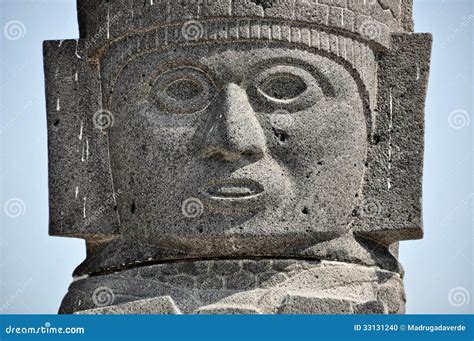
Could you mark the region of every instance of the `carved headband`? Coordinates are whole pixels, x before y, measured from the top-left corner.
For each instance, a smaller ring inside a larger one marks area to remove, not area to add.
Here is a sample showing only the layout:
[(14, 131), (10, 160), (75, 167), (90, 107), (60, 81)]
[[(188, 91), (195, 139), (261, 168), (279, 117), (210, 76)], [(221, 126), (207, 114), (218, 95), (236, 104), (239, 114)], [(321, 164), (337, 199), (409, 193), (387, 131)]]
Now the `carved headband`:
[(148, 28), (158, 25), (177, 23), (194, 20), (199, 22), (218, 18), (228, 20), (241, 19), (273, 19), (306, 23), (323, 27), (327, 30), (332, 30), (344, 35), (358, 36), (366, 40), (385, 47), (390, 46), (390, 34), (398, 32), (411, 32), (413, 27), (412, 18), (412, 0), (140, 0), (78, 0), (79, 24), (81, 38), (94, 39), (99, 46), (105, 39), (112, 39), (121, 35), (126, 32)]

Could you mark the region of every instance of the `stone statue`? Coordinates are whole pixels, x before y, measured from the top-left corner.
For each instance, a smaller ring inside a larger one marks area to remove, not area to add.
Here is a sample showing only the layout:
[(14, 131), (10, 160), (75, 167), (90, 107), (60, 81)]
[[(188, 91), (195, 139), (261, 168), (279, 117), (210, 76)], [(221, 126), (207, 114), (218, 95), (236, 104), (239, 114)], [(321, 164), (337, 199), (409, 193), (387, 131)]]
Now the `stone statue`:
[(430, 63), (431, 35), (412, 33), (412, 0), (78, 0), (80, 39), (44, 42), (49, 141), (50, 235), (86, 239), (87, 258), (74, 272), (74, 278), (59, 313), (104, 314), (124, 313), (143, 314), (323, 314), (404, 313), (403, 271), (398, 261), (398, 241), (422, 238), (421, 197), (425, 97)]

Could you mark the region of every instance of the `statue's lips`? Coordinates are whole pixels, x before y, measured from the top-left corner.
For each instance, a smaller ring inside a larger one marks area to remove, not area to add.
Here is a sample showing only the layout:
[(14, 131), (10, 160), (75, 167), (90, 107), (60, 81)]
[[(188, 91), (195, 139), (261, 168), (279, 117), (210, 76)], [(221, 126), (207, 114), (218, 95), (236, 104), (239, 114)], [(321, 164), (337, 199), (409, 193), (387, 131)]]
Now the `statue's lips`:
[(258, 196), (264, 192), (264, 187), (259, 183), (253, 180), (249, 179), (225, 179), (223, 180), (214, 181), (203, 191), (208, 197), (219, 199), (248, 199), (253, 198)]

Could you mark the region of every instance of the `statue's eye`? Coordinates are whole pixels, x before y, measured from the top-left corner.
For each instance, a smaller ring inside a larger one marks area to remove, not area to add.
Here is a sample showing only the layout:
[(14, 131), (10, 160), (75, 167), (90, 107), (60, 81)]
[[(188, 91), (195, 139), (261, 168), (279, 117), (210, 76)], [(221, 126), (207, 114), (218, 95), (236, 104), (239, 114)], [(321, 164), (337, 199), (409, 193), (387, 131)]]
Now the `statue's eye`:
[(318, 73), (304, 65), (280, 64), (274, 64), (269, 61), (270, 66), (262, 64), (262, 70), (251, 73), (248, 79), (247, 91), (252, 102), (255, 111), (266, 113), (272, 113), (279, 110), (287, 112), (294, 113), (301, 111), (313, 106), (324, 97), (323, 91)]
[(193, 99), (200, 95), (203, 91), (203, 86), (196, 81), (191, 79), (179, 79), (174, 81), (165, 89), (166, 95), (173, 99), (180, 101), (188, 101)]
[(215, 86), (209, 75), (202, 70), (194, 67), (181, 67), (175, 69), (167, 70), (154, 79), (149, 89), (148, 100), (151, 103), (162, 113), (179, 114), (192, 114), (203, 110), (211, 103), (215, 96), (216, 92)]
[(258, 89), (262, 94), (270, 98), (278, 100), (290, 100), (295, 99), (301, 95), (306, 91), (307, 87), (305, 82), (298, 76), (292, 74), (286, 73), (282, 73), (270, 76), (262, 82)]

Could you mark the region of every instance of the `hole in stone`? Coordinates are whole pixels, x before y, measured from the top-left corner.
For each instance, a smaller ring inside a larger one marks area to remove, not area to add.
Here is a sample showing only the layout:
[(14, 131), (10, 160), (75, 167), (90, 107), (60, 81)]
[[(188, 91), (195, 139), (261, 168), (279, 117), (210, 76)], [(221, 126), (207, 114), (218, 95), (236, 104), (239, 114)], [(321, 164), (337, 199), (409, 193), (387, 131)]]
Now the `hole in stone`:
[(284, 133), (283, 133), (279, 135), (279, 138), (281, 142), (286, 142), (287, 138), (287, 135)]
[(316, 164), (320, 165), (324, 165), (324, 161), (320, 161)]
[(133, 200), (131, 206), (130, 210), (132, 214), (134, 214), (136, 210), (136, 204), (135, 200)]
[(281, 130), (273, 128), (273, 131), (278, 140), (282, 143), (285, 143), (289, 137), (289, 135), (285, 132)]
[(250, 0), (257, 5), (262, 7), (265, 11), (267, 8), (271, 8), (273, 4), (273, 0)]
[(309, 209), (305, 206), (302, 210), (302, 212), (303, 214), (308, 215), (309, 213)]
[(381, 141), (381, 136), (377, 134), (374, 134), (373, 139), (375, 145), (379, 144)]
[(60, 122), (60, 120), (58, 119), (54, 121), (56, 122), (53, 123), (54, 126), (58, 126)]

